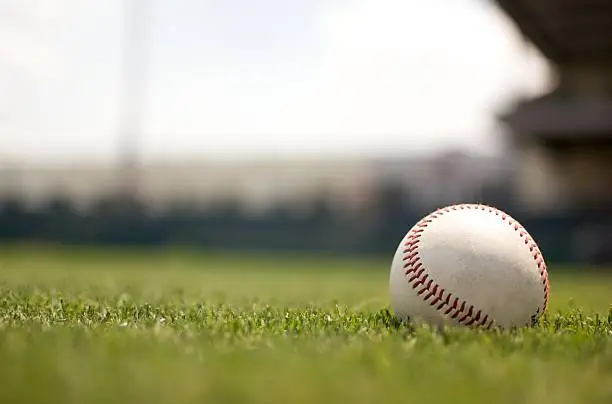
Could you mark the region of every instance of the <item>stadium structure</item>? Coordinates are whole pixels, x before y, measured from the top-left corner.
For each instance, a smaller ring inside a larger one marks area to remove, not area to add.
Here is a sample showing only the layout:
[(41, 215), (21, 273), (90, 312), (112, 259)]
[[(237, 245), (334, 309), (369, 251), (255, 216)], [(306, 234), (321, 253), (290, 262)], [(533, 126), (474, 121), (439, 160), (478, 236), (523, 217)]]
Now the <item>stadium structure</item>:
[[(509, 126), (518, 164), (518, 193), (525, 207), (542, 212), (553, 209), (605, 212), (612, 208), (612, 2), (605, 0), (495, 0), (498, 4), (515, 23), (520, 32), (548, 59), (555, 72), (555, 86), (549, 93), (534, 99), (523, 99), (499, 118)], [(550, 200), (559, 201), (551, 205)]]

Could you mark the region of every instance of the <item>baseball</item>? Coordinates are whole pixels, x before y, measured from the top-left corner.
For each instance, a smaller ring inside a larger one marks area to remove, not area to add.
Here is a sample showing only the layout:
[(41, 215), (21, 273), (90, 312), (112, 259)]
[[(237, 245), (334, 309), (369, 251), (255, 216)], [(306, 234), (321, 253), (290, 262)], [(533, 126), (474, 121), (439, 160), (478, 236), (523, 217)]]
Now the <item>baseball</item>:
[(511, 216), (495, 208), (478, 204), (460, 204), (439, 209), (425, 217), (410, 229), (400, 243), (393, 258), (390, 271), (390, 288), (392, 309), (399, 320), (428, 323), (433, 326), (456, 325), (489, 328), (495, 327), (506, 329), (532, 325), (547, 310), (549, 295), (549, 284), (547, 268), (543, 257), (536, 243), (526, 230)]

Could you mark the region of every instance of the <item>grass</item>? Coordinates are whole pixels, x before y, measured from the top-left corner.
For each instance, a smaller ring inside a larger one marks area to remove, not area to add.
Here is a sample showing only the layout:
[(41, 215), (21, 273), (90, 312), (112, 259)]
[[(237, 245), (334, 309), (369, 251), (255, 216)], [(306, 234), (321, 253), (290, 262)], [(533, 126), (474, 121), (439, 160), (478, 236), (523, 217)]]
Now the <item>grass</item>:
[(149, 252), (3, 247), (0, 252), (0, 402), (5, 403), (373, 403), (411, 402), (428, 403), (612, 403), (612, 276), (551, 268), (551, 311), (537, 327), (510, 332), (487, 332), (457, 328), (443, 332), (397, 324), (387, 310), (388, 259), (274, 256), (163, 251)]

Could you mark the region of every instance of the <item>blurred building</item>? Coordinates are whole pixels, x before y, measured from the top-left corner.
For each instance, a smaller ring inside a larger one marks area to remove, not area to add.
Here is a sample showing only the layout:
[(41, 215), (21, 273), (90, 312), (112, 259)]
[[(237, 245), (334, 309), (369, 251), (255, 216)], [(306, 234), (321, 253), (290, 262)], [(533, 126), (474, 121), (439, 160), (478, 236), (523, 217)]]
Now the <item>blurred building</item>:
[(496, 188), (504, 188), (511, 192), (507, 184), (509, 179), (513, 176), (513, 162), (510, 156), (497, 156), (493, 157), (468, 154), (460, 151), (448, 151), (434, 156), (418, 157), (407, 159), (387, 160), (379, 161), (376, 169), (378, 181), (390, 181), (400, 184), (405, 192), (409, 192), (413, 207), (422, 210), (430, 209), (453, 203), (483, 202), (484, 197), (487, 189)]
[(512, 139), (517, 148), (519, 173), (518, 194), (525, 208), (540, 212), (552, 210), (610, 210), (612, 206), (612, 2), (604, 0), (559, 0), (555, 1), (497, 0), (502, 9), (513, 19), (520, 30), (554, 66), (556, 74), (556, 86), (550, 93), (536, 99), (524, 100), (502, 117), (512, 130)]
[[(310, 203), (315, 196), (323, 194), (332, 201), (341, 202), (345, 211), (357, 207), (367, 191), (371, 170), (367, 162), (355, 160), (301, 161), (274, 161), (231, 163), (182, 162), (178, 160), (169, 162), (144, 163), (139, 166), (135, 193), (142, 202), (153, 211), (162, 211), (176, 204), (187, 204), (199, 210), (225, 203), (237, 204), (242, 209), (256, 214), (281, 205), (292, 206), (296, 211)], [(54, 198), (67, 199), (81, 210), (87, 210), (100, 200), (120, 193), (124, 184), (123, 172), (113, 164), (93, 163), (72, 163), (64, 166), (52, 165), (42, 165), (4, 164), (0, 169), (0, 197), (11, 197), (19, 199), (33, 207), (41, 205)]]
[[(394, 160), (348, 159), (276, 160), (226, 163), (172, 161), (141, 164), (138, 170), (137, 195), (151, 211), (163, 211), (177, 204), (185, 204), (197, 209), (233, 204), (249, 214), (263, 214), (279, 206), (297, 212), (310, 210), (316, 201), (323, 201), (330, 208), (338, 213), (356, 214), (370, 207), (375, 199), (381, 184), (392, 184), (408, 197), (412, 206), (425, 208), (453, 202), (475, 201), (481, 198), (481, 189), (489, 183), (503, 183), (509, 175), (508, 164), (495, 159), (453, 152), (436, 156), (416, 157)], [(119, 193), (124, 183), (122, 170), (110, 164), (94, 163), (72, 163), (66, 166), (6, 164), (0, 166), (0, 198), (17, 198), (32, 207), (44, 205), (51, 199), (67, 199), (80, 210), (88, 210), (100, 200)]]

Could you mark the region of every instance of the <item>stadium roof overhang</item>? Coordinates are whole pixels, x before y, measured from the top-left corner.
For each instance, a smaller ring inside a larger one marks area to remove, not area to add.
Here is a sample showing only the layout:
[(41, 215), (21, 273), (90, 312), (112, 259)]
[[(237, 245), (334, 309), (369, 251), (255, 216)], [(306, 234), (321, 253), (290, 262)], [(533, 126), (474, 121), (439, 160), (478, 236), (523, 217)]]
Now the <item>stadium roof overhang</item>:
[(560, 100), (554, 99), (548, 103), (549, 97), (545, 97), (516, 105), (514, 109), (500, 116), (501, 120), (511, 127), (513, 137), (520, 142), (520, 138), (527, 136), (532, 139), (536, 138), (540, 141), (550, 146), (559, 146), (568, 145), (580, 139), (583, 144), (589, 143), (596, 144), (610, 144), (612, 140), (612, 101), (571, 99)]
[(557, 65), (569, 64), (598, 63), (612, 63), (612, 1), (608, 0), (494, 0), (517, 25), (520, 30), (541, 52), (545, 56)]
[[(514, 21), (521, 32), (557, 67), (568, 72), (574, 67), (585, 66), (600, 68), (607, 74), (612, 71), (612, 0), (495, 0), (502, 10)], [(612, 101), (606, 97), (588, 97), (566, 94), (562, 86), (551, 93), (539, 98), (518, 103), (512, 111), (508, 111), (500, 117), (512, 130), (514, 139), (519, 141), (525, 136), (552, 145), (572, 144), (579, 139), (581, 144), (590, 143), (598, 144), (612, 142)]]

